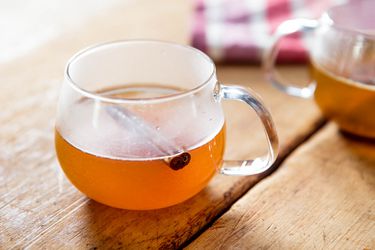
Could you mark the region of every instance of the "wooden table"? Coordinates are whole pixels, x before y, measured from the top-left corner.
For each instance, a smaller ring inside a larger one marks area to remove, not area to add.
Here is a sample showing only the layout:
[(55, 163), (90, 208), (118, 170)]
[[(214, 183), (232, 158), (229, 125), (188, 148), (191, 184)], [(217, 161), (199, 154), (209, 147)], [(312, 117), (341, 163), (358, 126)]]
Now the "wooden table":
[[(60, 1), (54, 0), (38, 6), (31, 2), (17, 7), (10, 1), (0, 9), (1, 42), (0, 47), (0, 99), (1, 103), (0, 124), (0, 248), (63, 249), (89, 249), (122, 248), (130, 249), (187, 247), (193, 249), (375, 249), (375, 143), (355, 140), (339, 133), (335, 125), (324, 120), (312, 101), (288, 97), (276, 91), (265, 82), (259, 66), (243, 65), (218, 65), (219, 78), (222, 82), (247, 86), (260, 93), (273, 115), (281, 141), (281, 156), (270, 176), (242, 177), (216, 176), (205, 190), (186, 202), (169, 208), (153, 211), (129, 211), (110, 208), (84, 197), (67, 180), (60, 169), (54, 153), (53, 132), (56, 103), (65, 63), (74, 52), (90, 44), (111, 40), (130, 38), (149, 38), (188, 43), (192, 7), (188, 1), (165, 0), (161, 1), (107, 1), (98, 6), (86, 1)], [(244, 105), (229, 102), (225, 106), (229, 133), (226, 158), (246, 158), (259, 153), (265, 149), (263, 133), (258, 120)], [(298, 83), (306, 80), (303, 66), (285, 66), (282, 73)]]

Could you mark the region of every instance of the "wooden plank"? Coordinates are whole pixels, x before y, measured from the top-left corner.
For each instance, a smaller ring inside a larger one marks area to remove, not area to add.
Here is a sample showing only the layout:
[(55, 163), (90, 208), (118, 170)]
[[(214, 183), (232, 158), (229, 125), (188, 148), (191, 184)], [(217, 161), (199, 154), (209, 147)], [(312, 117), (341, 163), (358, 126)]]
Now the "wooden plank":
[[(122, 38), (131, 38), (142, 37), (176, 41), (182, 43), (188, 43), (190, 5), (184, 1), (171, 1), (156, 2), (150, 1), (135, 1), (118, 6), (77, 25), (74, 29), (68, 27), (55, 39), (45, 43), (25, 56), (2, 65), (0, 72), (1, 85), (0, 98), (3, 110), (0, 114), (0, 246), (45, 248), (60, 247), (97, 247), (104, 246), (136, 248), (153, 247), (174, 247), (179, 246), (225, 210), (247, 190), (263, 177), (262, 176), (243, 178), (217, 176), (203, 192), (183, 204), (158, 211), (140, 212), (113, 209), (87, 199), (72, 187), (64, 177), (55, 158), (53, 142), (53, 127), (56, 103), (64, 65), (70, 56), (76, 51), (89, 44)], [(274, 90), (263, 81), (261, 72), (257, 66), (220, 66), (218, 72), (222, 82), (251, 86), (261, 94), (274, 115), (279, 130), (282, 143), (282, 155), (284, 156), (307, 136), (318, 128), (322, 122), (319, 113), (311, 102), (286, 97)], [(250, 122), (256, 117), (243, 106), (229, 103), (225, 108), (228, 115), (229, 145), (227, 156), (231, 158), (248, 157), (261, 152), (264, 138), (260, 125), (256, 122)], [(300, 69), (289, 67), (285, 74), (295, 75), (294, 79), (302, 81), (303, 77)]]
[(290, 156), (274, 174), (264, 180), (252, 189), (232, 206), (230, 210), (226, 213), (205, 232), (189, 245), (188, 249), (333, 249), (375, 249), (375, 144), (363, 141), (357, 141), (339, 134), (335, 125), (330, 124), (314, 136)]

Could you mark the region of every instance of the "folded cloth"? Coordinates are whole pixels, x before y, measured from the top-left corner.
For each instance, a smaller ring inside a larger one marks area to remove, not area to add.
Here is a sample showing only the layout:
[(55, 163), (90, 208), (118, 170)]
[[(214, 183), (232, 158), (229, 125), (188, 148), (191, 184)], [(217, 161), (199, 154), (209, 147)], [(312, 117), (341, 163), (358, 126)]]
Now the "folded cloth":
[[(270, 38), (272, 33), (282, 21), (294, 18), (317, 18), (328, 8), (333, 5), (345, 3), (350, 0), (195, 0), (194, 22), (192, 36), (192, 45), (208, 54), (216, 61), (233, 62), (260, 62), (263, 50), (269, 44)], [(303, 62), (308, 58), (301, 35), (297, 34), (283, 39), (280, 45), (279, 62)]]

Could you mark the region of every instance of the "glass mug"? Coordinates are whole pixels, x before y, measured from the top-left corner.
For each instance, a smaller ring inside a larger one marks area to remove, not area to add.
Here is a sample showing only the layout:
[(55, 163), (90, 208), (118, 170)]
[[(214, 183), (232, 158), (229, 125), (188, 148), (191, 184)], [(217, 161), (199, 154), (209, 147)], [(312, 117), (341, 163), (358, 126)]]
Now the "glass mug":
[[(268, 80), (278, 89), (290, 95), (305, 98), (313, 96), (324, 116), (336, 122), (342, 130), (357, 135), (370, 138), (375, 138), (375, 23), (374, 19), (375, 1), (354, 1), (348, 4), (335, 6), (327, 10), (319, 20), (297, 19), (285, 21), (277, 28), (271, 45), (265, 51), (263, 63)], [(276, 72), (274, 66), (278, 51), (278, 42), (285, 36), (299, 31), (306, 32), (313, 32), (312, 43), (309, 47), (310, 61), (310, 74), (313, 81), (306, 87), (300, 88), (284, 82)]]
[[(160, 41), (120, 41), (100, 45), (86, 49), (73, 56), (66, 67), (65, 78), (59, 98), (55, 137), (55, 145), (59, 162), (66, 175), (75, 187), (92, 199), (113, 207), (138, 210), (155, 209), (170, 206), (181, 202), (193, 196), (205, 187), (216, 171), (229, 175), (252, 175), (264, 172), (274, 163), (278, 153), (278, 138), (270, 114), (259, 99), (243, 88), (219, 84), (216, 77), (215, 66), (209, 57), (194, 48)], [(253, 160), (241, 161), (223, 161), (225, 141), (225, 123), (221, 103), (223, 99), (240, 100), (252, 107), (260, 118), (264, 126), (269, 150), (267, 154)]]

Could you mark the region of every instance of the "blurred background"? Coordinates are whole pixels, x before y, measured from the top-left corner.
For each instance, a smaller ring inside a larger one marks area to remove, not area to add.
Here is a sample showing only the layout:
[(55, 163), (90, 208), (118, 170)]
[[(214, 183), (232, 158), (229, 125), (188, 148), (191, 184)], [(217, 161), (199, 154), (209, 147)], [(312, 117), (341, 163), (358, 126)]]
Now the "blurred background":
[[(75, 40), (80, 40), (86, 35), (91, 35), (81, 44), (83, 45), (111, 40), (137, 38), (150, 38), (167, 40), (166, 34), (170, 34), (170, 41), (178, 33), (183, 34), (188, 27), (187, 12), (190, 7), (186, 8), (186, 5), (191, 5), (190, 1), (177, 1), (167, 0), (156, 1), (142, 0), (138, 1), (132, 0), (122, 0), (92, 1), (88, 0), (78, 1), (69, 0), (65, 1), (55, 0), (48, 1), (40, 0), (26, 1), (18, 0), (14, 1), (0, 1), (0, 30), (1, 34), (0, 45), (0, 64), (25, 55), (30, 51), (42, 46), (66, 33), (67, 37), (76, 31)], [(167, 22), (171, 18), (175, 19), (174, 15), (179, 15), (179, 30), (170, 30), (178, 24)], [(181, 36), (180, 42), (185, 39)], [(186, 16), (180, 15), (185, 12)], [(94, 35), (97, 29), (97, 36)]]
[[(92, 33), (91, 37), (84, 41), (82, 45), (110, 40), (138, 38), (149, 38), (175, 41), (182, 43), (190, 43), (209, 54), (217, 61), (244, 62), (259, 62), (262, 49), (267, 45), (270, 35), (283, 20), (300, 17), (317, 18), (328, 6), (347, 2), (348, 0), (220, 0), (160, 0), (156, 1), (146, 0), (121, 0), (94, 1), (84, 0), (78, 1), (68, 0), (64, 1), (54, 0), (49, 1), (37, 0), (30, 1), (16, 0), (16, 1), (0, 1), (0, 30), (1, 34), (0, 45), (0, 63), (25, 55), (29, 51), (55, 39), (65, 32), (74, 30), (82, 34), (75, 39), (87, 38), (87, 33)], [(284, 42), (280, 58), (286, 62), (299, 62), (305, 60), (303, 45), (299, 41), (298, 36)], [(95, 36), (95, 30), (101, 35)], [(112, 34), (115, 29), (116, 36)], [(118, 14), (113, 14), (115, 9)], [(79, 29), (83, 26), (85, 30)]]

